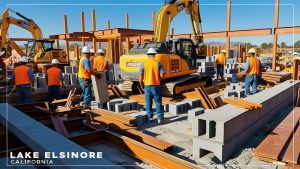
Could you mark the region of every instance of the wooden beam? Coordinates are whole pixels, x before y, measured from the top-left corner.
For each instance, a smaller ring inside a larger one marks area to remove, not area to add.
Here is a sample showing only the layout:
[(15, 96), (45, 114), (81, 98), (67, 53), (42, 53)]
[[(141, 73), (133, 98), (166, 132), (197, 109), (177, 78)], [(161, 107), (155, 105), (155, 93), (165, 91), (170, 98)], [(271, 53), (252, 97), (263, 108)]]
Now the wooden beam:
[[(64, 15), (64, 33), (67, 34), (68, 34), (68, 26), (67, 19), (67, 15)], [(65, 40), (66, 49), (67, 59), (68, 57), (67, 61), (69, 62), (70, 57), (69, 56), (69, 42), (66, 38)], [(65, 34), (64, 37), (65, 39)]]
[[(272, 66), (272, 70), (275, 71), (276, 69), (276, 62), (277, 50), (277, 46), (278, 36), (279, 35), (275, 34), (273, 36), (273, 51)], [(280, 0), (275, 0), (275, 7), (274, 22), (274, 30), (278, 28), (279, 16), (279, 8)]]
[(300, 26), (296, 26), (294, 27), (285, 27), (275, 28), (274, 30), (274, 34), (278, 35), (283, 34), (300, 34)]
[(60, 49), (59, 43), (59, 39), (55, 39), (56, 48), (59, 49)]
[[(96, 16), (95, 9), (92, 9), (92, 31), (96, 31)], [(95, 51), (96, 53), (97, 50), (96, 39), (93, 34), (94, 39), (93, 37), (93, 48)]]
[(154, 31), (155, 27), (155, 12), (156, 11), (152, 10), (152, 31)]
[(270, 35), (272, 34), (272, 30), (271, 28), (267, 29), (269, 28), (265, 29), (259, 29), (245, 30), (229, 31), (228, 34), (229, 37), (246, 36), (251, 36), (266, 35)]
[[(227, 0), (227, 16), (226, 29), (228, 33), (230, 31), (231, 23), (231, 0)], [(227, 33), (226, 42), (226, 44), (227, 58), (229, 58), (230, 50), (230, 37)]]
[[(84, 13), (83, 10), (80, 14), (81, 20), (81, 28), (82, 32), (85, 32), (85, 26), (84, 17)], [(85, 46), (85, 42), (83, 38), (82, 41), (82, 46)]]
[(110, 29), (110, 20), (107, 20), (107, 29)]

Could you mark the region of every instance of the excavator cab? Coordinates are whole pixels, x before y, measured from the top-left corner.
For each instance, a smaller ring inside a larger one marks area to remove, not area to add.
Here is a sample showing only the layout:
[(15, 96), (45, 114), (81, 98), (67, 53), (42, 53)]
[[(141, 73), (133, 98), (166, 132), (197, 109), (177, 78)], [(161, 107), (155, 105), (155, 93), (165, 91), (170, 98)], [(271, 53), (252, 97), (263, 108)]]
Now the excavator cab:
[(53, 46), (54, 41), (44, 40), (29, 40), (26, 46), (26, 55), (28, 58), (36, 63), (45, 63), (49, 62), (53, 59), (55, 58), (61, 61), (62, 62), (66, 62), (67, 60), (67, 58), (65, 52), (61, 49), (54, 49)]
[(180, 38), (179, 39), (175, 39), (169, 40), (169, 49), (173, 49), (170, 52), (178, 55), (184, 60), (186, 61), (188, 65), (190, 70), (196, 69), (196, 60), (198, 57), (196, 54), (195, 50), (197, 47), (194, 43), (192, 39), (188, 39)]

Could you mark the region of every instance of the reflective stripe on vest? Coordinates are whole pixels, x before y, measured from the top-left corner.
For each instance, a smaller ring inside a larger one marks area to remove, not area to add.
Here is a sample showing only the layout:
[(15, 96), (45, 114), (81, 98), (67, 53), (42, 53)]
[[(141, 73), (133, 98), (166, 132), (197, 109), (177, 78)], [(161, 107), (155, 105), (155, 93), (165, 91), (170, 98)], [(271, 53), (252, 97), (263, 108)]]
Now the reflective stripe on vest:
[(60, 69), (56, 67), (51, 67), (53, 68), (49, 68), (47, 71), (48, 81), (48, 86), (56, 85), (60, 86), (61, 85), (60, 80), (61, 82), (60, 77), (60, 71), (61, 71)]
[(78, 77), (81, 78), (91, 78), (91, 71), (86, 71), (86, 70), (82, 62), (85, 58), (89, 60), (88, 58), (83, 56), (84, 57), (81, 57), (79, 64)]
[(225, 65), (226, 60), (226, 56), (222, 53), (220, 54), (219, 54), (216, 60), (216, 64), (220, 64)]
[(96, 69), (98, 71), (105, 71), (107, 67), (107, 63), (108, 65), (107, 61), (104, 56), (98, 56), (94, 58), (94, 65), (93, 69)]
[(247, 70), (247, 74), (260, 74), (260, 69), (259, 60), (255, 57), (248, 57), (249, 65), (249, 69)]
[(19, 65), (21, 66), (16, 67), (14, 71), (15, 79), (15, 84), (18, 85), (26, 84), (30, 84), (31, 82), (28, 72), (28, 71), (30, 68), (24, 65)]
[(153, 59), (147, 59), (144, 63), (144, 85), (160, 85), (160, 75), (159, 71), (158, 62)]

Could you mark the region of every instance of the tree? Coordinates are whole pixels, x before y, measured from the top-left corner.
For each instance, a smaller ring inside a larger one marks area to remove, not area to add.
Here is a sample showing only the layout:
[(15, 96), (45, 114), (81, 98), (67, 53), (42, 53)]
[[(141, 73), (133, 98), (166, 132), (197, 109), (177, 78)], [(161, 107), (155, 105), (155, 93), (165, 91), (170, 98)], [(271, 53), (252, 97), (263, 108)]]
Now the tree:
[(281, 42), (280, 47), (283, 48), (287, 48), (287, 46), (285, 42)]
[(268, 44), (266, 43), (262, 43), (260, 46), (260, 48), (265, 49), (269, 48), (268, 47)]
[(268, 48), (272, 48), (273, 47), (273, 43), (268, 43)]
[(294, 48), (300, 48), (300, 41), (296, 41), (294, 44)]

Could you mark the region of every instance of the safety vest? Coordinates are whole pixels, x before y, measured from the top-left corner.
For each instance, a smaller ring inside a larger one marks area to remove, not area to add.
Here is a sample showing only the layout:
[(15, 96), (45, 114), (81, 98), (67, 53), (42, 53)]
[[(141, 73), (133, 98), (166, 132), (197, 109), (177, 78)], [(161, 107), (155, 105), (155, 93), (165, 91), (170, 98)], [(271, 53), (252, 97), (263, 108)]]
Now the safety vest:
[(158, 62), (152, 58), (151, 59), (147, 59), (144, 63), (144, 85), (160, 85), (160, 76)]
[(246, 73), (249, 74), (260, 74), (260, 67), (259, 60), (255, 57), (248, 57), (249, 64), (249, 68)]
[(56, 67), (52, 67), (47, 70), (48, 82), (48, 86), (58, 85), (59, 86), (61, 85), (60, 80), (61, 82), (60, 77), (60, 71), (62, 71), (58, 68)]
[(222, 53), (220, 54), (219, 54), (216, 60), (216, 64), (220, 64), (225, 65), (226, 63), (226, 56)]
[(82, 57), (81, 58), (79, 64), (78, 77), (81, 78), (89, 78), (90, 80), (91, 76), (91, 71), (86, 71), (86, 70), (82, 62), (84, 58), (88, 59), (88, 58), (84, 56)]
[(16, 67), (14, 71), (15, 79), (15, 84), (18, 85), (26, 84), (30, 84), (31, 82), (28, 72), (28, 71), (30, 68), (24, 65), (19, 65), (21, 66)]
[(107, 70), (108, 63), (104, 56), (98, 56), (94, 58), (94, 62), (93, 69), (96, 69), (98, 71), (103, 71)]

